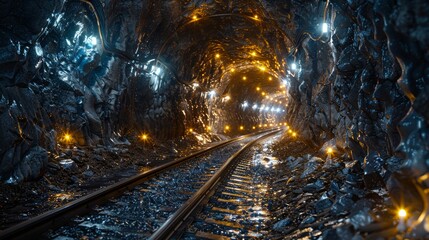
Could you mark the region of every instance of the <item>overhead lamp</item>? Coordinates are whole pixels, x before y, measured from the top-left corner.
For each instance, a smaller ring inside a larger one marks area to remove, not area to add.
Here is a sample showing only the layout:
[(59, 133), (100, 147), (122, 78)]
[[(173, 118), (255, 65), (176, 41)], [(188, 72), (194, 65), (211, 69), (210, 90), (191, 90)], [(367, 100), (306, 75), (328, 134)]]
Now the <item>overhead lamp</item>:
[(95, 46), (97, 45), (97, 38), (93, 36), (91, 36), (89, 40), (92, 45)]
[(252, 107), (252, 109), (257, 109), (258, 107), (257, 103), (256, 105), (255, 103)]
[(215, 56), (216, 58), (220, 58), (220, 54), (217, 53)]
[(293, 63), (291, 64), (291, 68), (294, 72), (297, 68), (297, 67), (296, 63)]
[(140, 139), (144, 141), (147, 141), (149, 137), (148, 134), (144, 133), (140, 135)]
[(324, 22), (323, 24), (322, 22), (322, 33), (327, 33), (328, 31), (328, 24)]
[(215, 96), (216, 94), (217, 93), (213, 90), (212, 89), (209, 93), (209, 95), (211, 98)]
[(272, 77), (269, 77), (268, 80), (271, 81), (272, 79)]
[(248, 78), (245, 76), (243, 76), (242, 79), (245, 80)]
[(404, 218), (407, 216), (407, 213), (405, 209), (402, 208), (398, 210), (398, 217), (403, 219)]

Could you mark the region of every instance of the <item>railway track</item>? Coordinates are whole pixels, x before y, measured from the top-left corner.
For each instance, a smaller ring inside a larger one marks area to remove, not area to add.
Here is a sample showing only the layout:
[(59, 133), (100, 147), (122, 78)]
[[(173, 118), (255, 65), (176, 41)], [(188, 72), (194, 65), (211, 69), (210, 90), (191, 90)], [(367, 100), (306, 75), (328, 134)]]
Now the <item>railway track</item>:
[[(256, 147), (252, 150), (243, 148), (241, 154), (237, 153), (229, 159), (229, 166), (225, 166), (225, 172), (220, 171), (217, 179), (215, 175), (207, 182), (205, 187), (202, 188), (177, 211), (172, 216), (161, 228), (151, 236), (151, 239), (243, 239), (263, 238), (268, 232), (265, 225), (270, 221), (270, 214), (267, 208), (267, 197), (269, 190), (270, 174), (272, 170), (278, 162), (276, 158), (272, 157), (266, 144)], [(247, 144), (251, 146), (253, 142)]]
[[(281, 130), (274, 130), (261, 133), (248, 135), (221, 143), (186, 157), (176, 160), (115, 184), (69, 203), (64, 206), (46, 213), (22, 223), (0, 232), (0, 239), (33, 239), (37, 236), (43, 239), (66, 239), (87, 237), (91, 239), (98, 237), (136, 239), (148, 238), (166, 222), (170, 220), (170, 216), (207, 186), (207, 181), (213, 183), (213, 179), (217, 178), (216, 183), (229, 169), (234, 159), (245, 149), (260, 139), (271, 135)], [(217, 149), (223, 149), (220, 151), (212, 151)]]

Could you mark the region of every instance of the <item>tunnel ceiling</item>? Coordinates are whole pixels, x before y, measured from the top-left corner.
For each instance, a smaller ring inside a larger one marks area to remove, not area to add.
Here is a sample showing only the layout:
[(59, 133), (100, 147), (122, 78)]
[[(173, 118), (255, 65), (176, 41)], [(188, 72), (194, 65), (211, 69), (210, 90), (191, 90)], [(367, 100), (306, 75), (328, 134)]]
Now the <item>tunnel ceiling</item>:
[[(153, 47), (147, 47), (157, 53), (157, 58), (175, 67), (173, 71), (177, 72), (179, 78), (186, 83), (197, 83), (206, 90), (217, 88), (221, 96), (232, 91), (231, 88), (242, 89), (241, 94), (248, 96), (258, 96), (254, 93), (257, 86), (275, 95), (277, 91), (272, 82), (277, 82), (277, 87), (280, 87), (280, 80), (286, 76), (286, 59), (293, 44), (289, 35), (293, 30), (293, 24), (286, 19), (291, 18), (290, 9), (287, 3), (279, 1), (268, 4), (260, 1), (213, 1), (209, 2), (201, 1), (165, 1), (155, 3), (159, 11), (152, 14), (162, 18), (155, 32), (162, 32), (162, 34), (156, 34), (152, 39)], [(141, 27), (139, 34), (141, 36), (147, 33), (147, 27)], [(150, 23), (151, 16), (150, 14), (140, 22)], [(277, 16), (286, 16), (282, 23), (278, 21)], [(243, 81), (238, 80), (243, 77), (248, 78)]]

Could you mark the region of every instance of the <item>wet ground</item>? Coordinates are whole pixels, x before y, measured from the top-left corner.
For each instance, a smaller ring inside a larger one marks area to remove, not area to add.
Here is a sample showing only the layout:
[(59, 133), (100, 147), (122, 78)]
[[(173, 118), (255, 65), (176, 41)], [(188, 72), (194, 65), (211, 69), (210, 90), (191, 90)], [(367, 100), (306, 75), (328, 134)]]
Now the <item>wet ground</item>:
[[(86, 147), (76, 147), (58, 146), (58, 152), (50, 154), (49, 166), (44, 176), (37, 181), (21, 183), (17, 185), (3, 184), (0, 188), (0, 229), (6, 228), (69, 202), (103, 187), (138, 173), (180, 157), (210, 145), (208, 136), (200, 137), (203, 141), (188, 135), (188, 138), (174, 142), (159, 144), (150, 140), (143, 142), (137, 139), (130, 144), (107, 147), (102, 146)], [(218, 140), (221, 138), (213, 135), (212, 140)]]
[[(397, 223), (396, 211), (387, 193), (383, 187), (367, 190), (362, 177), (362, 170), (357, 162), (350, 159), (339, 149), (329, 155), (318, 148), (311, 147), (298, 138), (292, 138), (287, 135), (279, 139), (255, 146), (252, 151), (245, 153), (246, 161), (236, 167), (233, 178), (226, 180), (217, 192), (211, 198), (183, 237), (189, 239), (197, 238), (218, 239), (225, 237), (238, 239), (244, 237), (266, 239), (376, 239), (380, 237), (389, 239), (402, 238), (391, 225)], [(0, 217), (3, 225), (23, 220), (33, 215), (62, 204), (86, 193), (92, 189), (149, 168), (155, 163), (162, 163), (169, 156), (179, 156), (179, 152), (156, 149), (156, 154), (146, 150), (121, 147), (119, 153), (113, 153), (109, 150), (103, 150), (100, 155), (105, 160), (99, 160), (86, 149), (72, 150), (71, 157), (77, 164), (77, 169), (68, 170), (61, 167), (52, 167), (43, 179), (36, 183), (28, 183), (18, 186), (6, 186), (1, 193), (2, 214)], [(85, 226), (97, 231), (104, 231), (95, 226)], [(83, 155), (80, 161), (73, 157)], [(118, 166), (122, 166), (121, 171), (115, 171)], [(89, 170), (94, 173), (90, 178)]]

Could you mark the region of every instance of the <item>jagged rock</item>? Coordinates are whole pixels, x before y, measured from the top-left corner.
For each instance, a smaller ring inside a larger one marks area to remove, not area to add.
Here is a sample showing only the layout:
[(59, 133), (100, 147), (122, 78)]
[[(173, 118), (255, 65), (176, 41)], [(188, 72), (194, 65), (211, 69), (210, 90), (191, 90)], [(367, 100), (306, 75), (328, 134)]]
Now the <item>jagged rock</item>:
[(77, 164), (71, 159), (65, 159), (60, 161), (59, 160), (59, 164), (63, 169), (73, 171), (77, 170), (78, 168)]
[(324, 161), (320, 158), (316, 157), (311, 157), (311, 158), (307, 163), (305, 166), (304, 172), (302, 173), (301, 178), (304, 178), (308, 176), (312, 173), (316, 171), (321, 165)]
[(91, 170), (88, 169), (86, 170), (82, 173), (84, 177), (89, 178), (91, 178), (94, 174), (95, 173)]
[(15, 183), (20, 182), (26, 180), (34, 180), (41, 176), (45, 169), (48, 165), (48, 155), (45, 149), (38, 147), (34, 147), (29, 150), (16, 169), (13, 173), (11, 177), (8, 181), (10, 183)]
[(291, 224), (291, 220), (288, 218), (284, 219), (283, 219), (277, 222), (273, 225), (273, 229), (276, 231), (282, 231), (283, 229)]
[(373, 204), (367, 200), (363, 199), (356, 202), (354, 206), (350, 215), (350, 223), (355, 227), (353, 228), (358, 229), (367, 225), (373, 222), (374, 220), (373, 216), (371, 215), (372, 209)]
[(324, 182), (321, 180), (319, 179), (314, 182), (306, 185), (302, 190), (306, 192), (318, 192), (323, 190), (324, 188)]
[(314, 216), (309, 216), (305, 218), (300, 224), (301, 226), (313, 223), (317, 220), (316, 219)]
[(336, 215), (338, 215), (342, 214), (351, 210), (354, 203), (353, 199), (352, 201), (352, 196), (345, 194), (347, 195), (344, 195), (337, 197), (337, 201), (334, 204), (331, 209), (331, 212)]
[(329, 198), (325, 198), (320, 200), (315, 203), (315, 208), (317, 213), (320, 213), (324, 211), (332, 206), (332, 202)]

